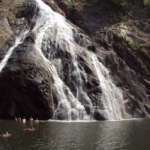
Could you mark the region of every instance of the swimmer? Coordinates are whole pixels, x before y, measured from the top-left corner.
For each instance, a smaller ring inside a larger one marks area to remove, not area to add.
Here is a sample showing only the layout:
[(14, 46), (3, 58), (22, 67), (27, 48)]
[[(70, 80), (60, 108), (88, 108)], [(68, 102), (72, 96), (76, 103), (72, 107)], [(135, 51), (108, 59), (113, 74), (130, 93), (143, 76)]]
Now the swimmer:
[(26, 119), (24, 118), (23, 117), (22, 121), (25, 125), (26, 122)]
[(33, 128), (25, 128), (24, 131), (28, 131), (31, 132), (35, 131), (35, 128), (31, 127)]
[(8, 138), (12, 136), (12, 134), (7, 131), (7, 132), (2, 135), (3, 138)]
[(36, 123), (37, 125), (40, 121), (37, 119), (33, 121)]

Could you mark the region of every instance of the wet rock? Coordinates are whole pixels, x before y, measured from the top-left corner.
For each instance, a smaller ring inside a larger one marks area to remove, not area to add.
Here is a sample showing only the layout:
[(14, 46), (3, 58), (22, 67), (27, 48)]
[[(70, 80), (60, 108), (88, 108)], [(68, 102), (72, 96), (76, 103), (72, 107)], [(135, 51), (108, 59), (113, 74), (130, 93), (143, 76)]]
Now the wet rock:
[(68, 109), (66, 104), (61, 102), (59, 102), (59, 103), (56, 109), (55, 108), (54, 119), (63, 120), (67, 120), (71, 119), (72, 113), (73, 112), (68, 112)]
[[(29, 40), (26, 40), (23, 44), (19, 45), (15, 50), (12, 56), (9, 60), (7, 65), (1, 73), (0, 76), (0, 82), (1, 80), (0, 89), (3, 94), (0, 97), (0, 104), (1, 102), (0, 109), (1, 109), (0, 114), (0, 118), (5, 119), (12, 119), (16, 116), (30, 118), (31, 116), (35, 118), (44, 119), (46, 120), (52, 117), (53, 113), (53, 102), (51, 85), (52, 83), (51, 75), (50, 75), (47, 67), (46, 67), (44, 62), (41, 57), (36, 51), (31, 42), (29, 44)], [(9, 90), (9, 95), (8, 93)]]
[(79, 118), (79, 114), (75, 111), (77, 110), (72, 110), (71, 113), (71, 119), (74, 120), (78, 120)]
[(96, 120), (106, 120), (104, 116), (104, 115), (101, 110), (98, 109), (94, 111), (94, 115), (93, 115)]

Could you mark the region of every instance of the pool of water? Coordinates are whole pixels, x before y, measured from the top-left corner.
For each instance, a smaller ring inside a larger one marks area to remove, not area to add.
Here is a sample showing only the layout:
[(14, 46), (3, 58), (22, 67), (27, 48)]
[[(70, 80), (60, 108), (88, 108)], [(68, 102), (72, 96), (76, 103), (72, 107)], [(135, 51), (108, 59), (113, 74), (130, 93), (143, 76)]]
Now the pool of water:
[(131, 120), (129, 121), (117, 121), (113, 122), (109, 121), (99, 122), (57, 122), (53, 121), (49, 122), (42, 122), (38, 124), (34, 124), (35, 131), (31, 132), (23, 130), (31, 126), (28, 122), (27, 124), (18, 123), (14, 121), (0, 121), (0, 135), (7, 131), (13, 134), (10, 138), (6, 138), (0, 137), (0, 150), (150, 150), (150, 120)]

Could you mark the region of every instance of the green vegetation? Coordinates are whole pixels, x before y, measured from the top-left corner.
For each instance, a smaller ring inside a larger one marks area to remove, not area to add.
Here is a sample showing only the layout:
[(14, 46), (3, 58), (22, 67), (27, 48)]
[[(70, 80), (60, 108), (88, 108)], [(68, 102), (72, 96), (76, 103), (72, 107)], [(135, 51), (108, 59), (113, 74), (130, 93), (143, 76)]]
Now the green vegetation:
[[(134, 0), (133, 1), (129, 0), (110, 0), (117, 4), (119, 4), (123, 6), (126, 6), (130, 3), (134, 1)], [(145, 5), (150, 5), (150, 0), (138, 0), (137, 3), (140, 2), (142, 4), (143, 3)]]
[(150, 0), (144, 0), (144, 4), (150, 6)]

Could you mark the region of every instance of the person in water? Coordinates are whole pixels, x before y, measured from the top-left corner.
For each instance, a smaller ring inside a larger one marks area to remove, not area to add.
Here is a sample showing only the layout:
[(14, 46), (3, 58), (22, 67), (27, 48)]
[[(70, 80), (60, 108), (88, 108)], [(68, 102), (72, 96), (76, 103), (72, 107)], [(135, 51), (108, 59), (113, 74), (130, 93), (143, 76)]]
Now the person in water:
[(21, 117), (19, 117), (18, 120), (19, 123), (21, 123)]
[(25, 128), (24, 131), (28, 131), (31, 132), (35, 131), (35, 128), (33, 127), (29, 128)]
[(26, 118), (23, 118), (23, 120), (20, 116), (19, 118), (15, 117), (15, 121), (21, 123), (21, 121), (24, 125), (26, 122)]
[(4, 138), (8, 138), (12, 136), (12, 134), (7, 131), (5, 132), (7, 133), (2, 134), (3, 139)]
[(40, 121), (39, 121), (37, 117), (34, 121), (37, 125)]
[(34, 120), (31, 116), (29, 120), (31, 124), (32, 123), (33, 123)]
[(28, 131), (31, 132), (35, 131), (35, 128), (33, 127), (34, 119), (31, 117), (29, 120), (31, 127), (32, 128), (25, 128), (24, 131)]
[(26, 119), (24, 118), (23, 117), (22, 121), (25, 125), (26, 122)]
[(16, 117), (15, 116), (15, 121), (18, 122), (18, 118)]

